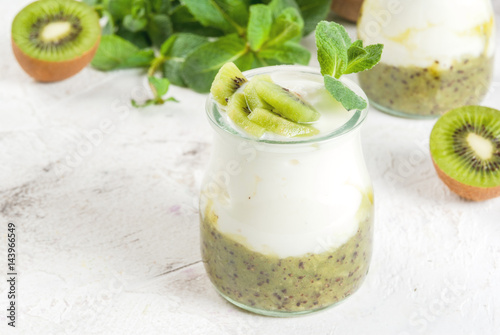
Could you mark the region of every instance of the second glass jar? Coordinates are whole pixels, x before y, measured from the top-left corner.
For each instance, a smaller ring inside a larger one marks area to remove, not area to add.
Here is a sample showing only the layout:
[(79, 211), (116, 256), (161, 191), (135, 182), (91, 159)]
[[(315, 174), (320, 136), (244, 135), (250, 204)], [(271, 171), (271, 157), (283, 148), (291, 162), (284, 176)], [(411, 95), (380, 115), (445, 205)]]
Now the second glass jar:
[(437, 117), (449, 110), (456, 107), (479, 104), (489, 90), (493, 71), (495, 40), (494, 14), (489, 0), (365, 0), (358, 26), (358, 36), (366, 44), (383, 43), (385, 46), (381, 62), (371, 70), (359, 74), (360, 84), (374, 106), (381, 110), (394, 115), (417, 118), (430, 118)]

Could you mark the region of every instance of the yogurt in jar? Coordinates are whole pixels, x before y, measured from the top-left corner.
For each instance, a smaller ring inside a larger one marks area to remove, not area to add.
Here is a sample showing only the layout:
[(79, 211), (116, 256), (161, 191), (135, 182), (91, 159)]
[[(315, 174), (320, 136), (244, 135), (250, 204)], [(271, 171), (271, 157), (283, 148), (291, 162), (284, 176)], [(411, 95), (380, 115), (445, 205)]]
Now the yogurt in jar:
[[(240, 131), (212, 101), (208, 101), (208, 114), (216, 133), (211, 160), (202, 189), (200, 201), (202, 252), (205, 266), (213, 284), (224, 297), (241, 307), (264, 314), (273, 315), (284, 313), (304, 313), (329, 306), (352, 294), (360, 285), (367, 271), (371, 255), (373, 204), (371, 184), (364, 162), (360, 145), (359, 128), (366, 115), (366, 111), (347, 111), (325, 90), (322, 76), (312, 68), (293, 66), (280, 66), (248, 71), (247, 76), (264, 73), (269, 74), (274, 82), (297, 93), (321, 114), (319, 121), (313, 125), (321, 132), (312, 138), (284, 138), (267, 134), (259, 140), (252, 139)], [(363, 93), (353, 82), (346, 83), (363, 97)]]

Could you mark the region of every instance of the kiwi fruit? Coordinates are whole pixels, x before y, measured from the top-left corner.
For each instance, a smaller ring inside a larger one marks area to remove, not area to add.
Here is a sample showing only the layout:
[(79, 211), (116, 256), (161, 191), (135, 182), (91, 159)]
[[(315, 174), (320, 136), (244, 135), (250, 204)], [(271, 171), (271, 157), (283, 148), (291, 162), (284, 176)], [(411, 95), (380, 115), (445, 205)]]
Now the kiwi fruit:
[(287, 137), (297, 137), (310, 136), (318, 134), (319, 130), (311, 126), (299, 124), (295, 123), (284, 118), (271, 111), (261, 108), (257, 108), (252, 111), (248, 117), (249, 119), (267, 130), (279, 135)]
[(320, 115), (313, 107), (296, 94), (281, 86), (271, 82), (263, 81), (259, 81), (259, 85), (255, 85), (255, 89), (258, 95), (267, 103), (273, 107), (273, 111), (294, 122), (303, 123), (308, 123), (316, 121), (319, 119)]
[(243, 129), (246, 133), (259, 138), (264, 134), (266, 130), (262, 127), (258, 125), (253, 122), (248, 118), (249, 111), (244, 93), (236, 93), (230, 97), (226, 112), (227, 112), (228, 116), (235, 124)]
[(18, 62), (25, 71), (37, 81), (46, 82), (52, 82), (62, 80), (72, 76), (85, 67), (92, 59), (99, 45), (101, 34), (98, 15), (91, 7), (84, 3), (71, 0), (41, 0), (31, 3), (19, 12), (12, 23), (12, 36), (11, 41), (14, 54)]
[[(228, 117), (239, 127), (248, 134), (260, 138), (267, 131), (286, 137), (309, 136), (318, 134), (319, 130), (311, 126), (298, 123), (310, 123), (319, 119), (320, 115), (313, 107), (296, 94), (274, 83), (269, 75), (259, 75), (254, 77), (249, 82), (233, 62), (228, 62), (221, 67), (212, 84), (210, 91), (214, 100), (225, 107)], [(243, 92), (238, 91), (241, 87)]]
[(262, 81), (273, 82), (269, 75), (259, 75), (254, 77), (248, 82), (244, 88), (244, 92), (246, 99), (248, 107), (252, 110), (257, 108), (272, 109), (272, 107), (262, 99), (260, 97), (257, 93), (255, 89), (255, 85), (259, 85), (259, 82)]
[(215, 100), (222, 105), (227, 106), (229, 99), (247, 80), (235, 64), (231, 62), (228, 62), (223, 65), (218, 72), (213, 82), (211, 87), (210, 92)]
[(490, 108), (478, 106), (466, 106), (451, 110), (443, 115), (436, 123), (431, 133), (430, 140), (430, 150), (433, 162), (438, 175), (451, 190), (460, 196), (469, 200), (480, 201), (500, 196), (500, 111)]

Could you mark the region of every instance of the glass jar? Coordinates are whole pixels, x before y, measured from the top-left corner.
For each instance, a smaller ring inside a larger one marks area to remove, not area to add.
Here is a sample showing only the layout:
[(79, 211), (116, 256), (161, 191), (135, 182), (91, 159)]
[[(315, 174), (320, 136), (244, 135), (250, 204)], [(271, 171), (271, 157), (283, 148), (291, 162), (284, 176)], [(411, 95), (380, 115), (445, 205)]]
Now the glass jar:
[[(210, 279), (218, 292), (229, 301), (242, 308), (256, 313), (273, 316), (285, 316), (309, 313), (338, 303), (357, 290), (367, 274), (372, 251), (373, 215), (373, 195), (371, 182), (364, 162), (360, 141), (360, 129), (368, 110), (353, 112), (349, 120), (336, 130), (307, 139), (290, 140), (254, 139), (236, 131), (228, 122), (210, 96), (206, 106), (209, 121), (215, 132), (212, 154), (202, 186), (200, 200), (201, 248), (204, 265)], [(317, 69), (298, 66), (261, 67), (244, 73), (248, 79), (255, 75), (284, 71), (303, 76), (307, 80), (324, 81)], [(359, 94), (365, 95), (354, 83), (346, 80), (351, 87), (355, 86)]]
[(490, 0), (365, 0), (358, 26), (358, 36), (366, 44), (381, 43), (385, 45), (381, 62), (371, 70), (359, 74), (360, 84), (374, 106), (383, 111), (394, 115), (417, 118), (430, 118), (437, 117), (454, 107), (479, 104), (488, 91), (492, 79), (494, 58), (495, 40), (494, 14)]

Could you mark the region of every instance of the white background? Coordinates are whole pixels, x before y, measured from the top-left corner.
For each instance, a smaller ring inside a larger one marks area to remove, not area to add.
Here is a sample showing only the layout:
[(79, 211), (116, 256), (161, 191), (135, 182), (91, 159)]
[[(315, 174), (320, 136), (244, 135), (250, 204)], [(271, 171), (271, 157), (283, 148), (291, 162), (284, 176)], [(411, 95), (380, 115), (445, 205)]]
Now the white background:
[[(0, 16), (0, 223), (0, 279), (6, 274), (6, 225), (10, 220), (18, 226), (18, 326), (14, 332), (6, 327), (5, 312), (0, 312), (0, 334), (312, 334), (316, 335), (371, 334), (498, 334), (500, 327), (500, 199), (479, 203), (467, 202), (450, 193), (435, 174), (428, 151), (428, 138), (435, 120), (420, 121), (395, 118), (371, 109), (362, 134), (365, 157), (375, 186), (376, 206), (376, 227), (373, 263), (365, 284), (356, 294), (338, 307), (307, 316), (289, 319), (266, 318), (243, 312), (221, 299), (212, 288), (200, 262), (197, 199), (198, 188), (211, 150), (211, 131), (205, 117), (204, 104), (206, 96), (173, 86), (169, 93), (182, 102), (139, 110), (129, 107), (130, 97), (145, 100), (145, 75), (138, 70), (103, 73), (87, 68), (76, 76), (60, 83), (42, 84), (33, 82), (16, 63), (10, 48), (10, 25), (14, 16), (28, 1), (3, 1)], [(498, 57), (492, 90), (483, 105), (500, 108), (500, 61)], [(0, 282), (0, 311), (7, 307), (7, 285), (3, 278)], [(315, 51), (311, 35), (303, 44)], [(349, 31), (354, 37), (355, 27), (350, 25)]]

